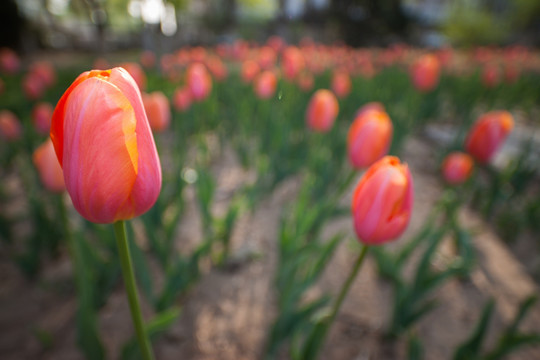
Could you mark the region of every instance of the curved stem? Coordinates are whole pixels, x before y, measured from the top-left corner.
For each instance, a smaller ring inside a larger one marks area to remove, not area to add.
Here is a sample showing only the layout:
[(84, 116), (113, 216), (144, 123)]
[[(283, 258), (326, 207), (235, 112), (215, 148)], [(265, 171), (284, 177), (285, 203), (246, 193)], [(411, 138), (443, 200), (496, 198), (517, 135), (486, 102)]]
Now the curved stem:
[(132, 318), (136, 333), (137, 338), (144, 360), (153, 360), (154, 358), (150, 342), (145, 329), (139, 302), (132, 262), (127, 239), (124, 221), (118, 221), (114, 223), (114, 229), (120, 258), (123, 277), (127, 293)]

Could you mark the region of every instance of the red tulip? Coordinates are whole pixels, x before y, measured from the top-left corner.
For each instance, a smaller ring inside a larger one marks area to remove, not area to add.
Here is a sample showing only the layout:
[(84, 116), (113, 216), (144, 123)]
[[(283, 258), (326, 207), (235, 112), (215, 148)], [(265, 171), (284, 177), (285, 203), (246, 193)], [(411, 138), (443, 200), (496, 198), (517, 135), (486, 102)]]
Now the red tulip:
[(474, 162), (471, 156), (467, 154), (460, 152), (453, 152), (448, 155), (444, 160), (442, 164), (442, 172), (443, 176), (447, 183), (454, 185), (462, 184), (469, 178), (473, 170)]
[(0, 138), (10, 141), (18, 140), (22, 135), (22, 128), (21, 124), (15, 114), (10, 111), (6, 110), (2, 110), (0, 113)]
[(480, 117), (473, 126), (467, 137), (465, 146), (468, 153), (474, 157), (479, 163), (488, 163), (492, 157), (504, 141), (513, 128), (514, 122), (512, 115), (506, 111), (493, 111), (485, 114)]
[(33, 107), (32, 114), (32, 121), (37, 132), (44, 135), (49, 134), (52, 115), (54, 110), (53, 106), (49, 103), (45, 102), (40, 102)]
[(324, 89), (320, 89), (314, 93), (308, 105), (306, 115), (307, 126), (314, 131), (321, 132), (326, 132), (330, 130), (339, 112), (339, 105), (335, 96), (331, 91)]
[(53, 114), (51, 126), (51, 137), (60, 164), (63, 168), (66, 187), (76, 209), (84, 218), (97, 223), (108, 223), (132, 218), (142, 214), (152, 207), (158, 197), (161, 187), (161, 169), (157, 152), (151, 130), (144, 109), (138, 85), (125, 69), (119, 68), (104, 71), (94, 70), (81, 74), (67, 90), (60, 99)]
[(165, 130), (169, 127), (171, 118), (171, 112), (170, 107), (169, 100), (161, 91), (158, 91), (148, 94), (143, 93), (142, 98), (144, 106), (148, 119), (151, 129), (156, 132), (161, 132)]
[(186, 74), (186, 81), (187, 85), (190, 90), (193, 100), (198, 101), (202, 101), (208, 97), (212, 89), (212, 81), (211, 77), (206, 68), (202, 63), (192, 63), (188, 68)]
[(364, 168), (369, 166), (382, 157), (387, 154), (390, 146), (393, 132), (393, 126), (388, 114), (383, 110), (379, 110), (375, 105), (371, 105), (368, 109), (360, 112), (351, 125), (347, 136), (348, 154), (349, 160), (354, 168)]
[(16, 52), (8, 48), (2, 47), (4, 48), (0, 48), (0, 71), (10, 74), (13, 74), (19, 71), (20, 65), (20, 60)]
[(431, 54), (426, 54), (417, 59), (412, 66), (411, 71), (411, 76), (414, 87), (419, 91), (424, 92), (428, 92), (434, 89), (438, 85), (440, 73), (440, 66), (439, 61), (437, 57)]
[(409, 222), (412, 211), (414, 191), (412, 177), (406, 164), (401, 164), (397, 157), (386, 156), (375, 163), (367, 170), (357, 185), (354, 192), (351, 206), (355, 231), (360, 241), (367, 245), (380, 245), (398, 237), (404, 232)]
[(254, 90), (257, 96), (261, 99), (267, 99), (271, 98), (274, 94), (276, 89), (277, 83), (277, 79), (275, 73), (269, 70), (265, 70), (259, 74), (255, 81), (254, 86)]
[(486, 64), (483, 69), (482, 72), (482, 81), (485, 87), (490, 88), (492, 88), (499, 84), (501, 76), (499, 67), (497, 65), (493, 64)]
[(52, 192), (62, 192), (66, 189), (65, 185), (63, 171), (58, 161), (52, 141), (49, 139), (34, 151), (32, 159), (35, 166), (37, 168), (40, 179), (46, 189)]
[(185, 111), (191, 106), (192, 101), (191, 94), (189, 88), (188, 88), (184, 86), (184, 87), (176, 89), (173, 95), (173, 105), (176, 110), (184, 112)]
[(350, 94), (351, 88), (351, 81), (349, 75), (345, 72), (339, 71), (335, 71), (332, 78), (332, 83), (331, 87), (336, 96), (340, 98), (344, 98)]

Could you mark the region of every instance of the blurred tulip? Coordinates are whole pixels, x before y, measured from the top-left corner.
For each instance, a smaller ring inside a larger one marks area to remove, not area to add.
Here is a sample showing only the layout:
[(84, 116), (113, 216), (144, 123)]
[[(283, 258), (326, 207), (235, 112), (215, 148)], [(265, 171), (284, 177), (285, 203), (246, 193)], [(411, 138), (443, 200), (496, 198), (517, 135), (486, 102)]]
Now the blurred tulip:
[(170, 107), (169, 100), (161, 91), (157, 91), (149, 94), (142, 94), (142, 98), (144, 106), (148, 119), (151, 129), (155, 132), (161, 132), (165, 130), (169, 127), (171, 118), (171, 112)]
[(175, 91), (173, 95), (173, 104), (174, 108), (178, 111), (184, 112), (185, 111), (190, 107), (192, 102), (191, 95), (189, 88), (185, 87), (177, 88)]
[(212, 81), (211, 77), (206, 68), (202, 63), (192, 63), (188, 68), (186, 72), (186, 81), (187, 85), (190, 90), (192, 97), (193, 101), (202, 101), (208, 97), (212, 89)]
[(45, 102), (40, 102), (35, 105), (32, 111), (32, 121), (34, 126), (38, 133), (45, 135), (49, 134), (52, 115), (54, 110), (53, 106), (49, 103)]
[(467, 137), (465, 146), (468, 153), (474, 157), (480, 163), (488, 163), (498, 149), (512, 130), (514, 125), (514, 121), (512, 115), (506, 111), (492, 111), (481, 116), (472, 127)]
[(443, 177), (447, 183), (454, 185), (462, 184), (469, 178), (472, 172), (474, 164), (473, 158), (469, 155), (461, 152), (453, 152), (448, 155), (444, 158), (442, 165), (442, 173)]
[(379, 102), (369, 102), (364, 105), (359, 109), (358, 109), (356, 113), (355, 118), (359, 116), (364, 112), (370, 111), (371, 110), (375, 110), (379, 111), (384, 112), (386, 111), (383, 104)]
[(411, 68), (411, 76), (414, 87), (419, 91), (424, 92), (428, 92), (432, 90), (437, 87), (439, 81), (440, 71), (440, 64), (438, 59), (435, 55), (427, 54), (418, 58), (413, 64)]
[(121, 63), (120, 67), (124, 68), (131, 76), (135, 81), (139, 88), (141, 92), (145, 90), (146, 88), (146, 75), (144, 71), (139, 64), (138, 64), (134, 62), (127, 62), (122, 64)]
[(261, 68), (262, 69), (267, 70), (273, 68), (276, 62), (276, 60), (277, 56), (275, 51), (269, 46), (262, 46), (259, 50), (258, 59), (258, 63)]
[(242, 81), (245, 83), (251, 83), (260, 72), (260, 68), (256, 61), (251, 60), (247, 60), (242, 63), (241, 71), (241, 75)]
[(283, 52), (282, 57), (282, 63), (283, 73), (284, 77), (288, 80), (292, 80), (304, 69), (305, 65), (305, 60), (303, 55), (301, 51), (296, 47), (292, 46), (288, 46)]
[(21, 124), (15, 114), (8, 110), (2, 110), (0, 113), (0, 138), (9, 141), (14, 141), (19, 139), (22, 135), (22, 128)]
[(42, 82), (45, 88), (49, 88), (55, 84), (56, 80), (56, 72), (52, 64), (46, 61), (37, 61), (32, 64), (29, 69), (29, 73), (31, 74)]
[(149, 50), (148, 50), (141, 52), (140, 61), (142, 65), (142, 66), (148, 69), (154, 67), (156, 63), (156, 57), (155, 53)]
[(14, 74), (18, 72), (20, 68), (20, 60), (18, 56), (15, 51), (11, 50), (10, 48), (2, 47), (0, 50), (0, 71), (10, 74)]
[(58, 161), (52, 141), (49, 139), (34, 151), (32, 159), (34, 164), (38, 171), (39, 176), (42, 183), (46, 189), (52, 192), (62, 192), (66, 189), (65, 185), (63, 171)]
[(266, 71), (261, 72), (255, 80), (254, 87), (255, 94), (261, 99), (267, 99), (271, 98), (274, 94), (276, 89), (277, 83), (277, 79), (275, 73), (269, 70), (264, 70)]
[(360, 112), (351, 125), (348, 133), (347, 142), (349, 160), (354, 168), (364, 168), (369, 166), (382, 157), (387, 154), (390, 147), (393, 131), (393, 125), (387, 113), (378, 109), (376, 105), (372, 105), (368, 109)]
[(517, 66), (513, 64), (506, 64), (506, 65), (504, 69), (504, 79), (507, 84), (512, 84), (514, 83), (519, 79), (520, 75), (520, 68)]
[(96, 70), (82, 73), (66, 91), (59, 101), (54, 111), (51, 126), (51, 137), (59, 162), (63, 169), (67, 190), (77, 211), (88, 220), (98, 223), (111, 223), (120, 220), (125, 220), (141, 215), (152, 207), (158, 197), (161, 187), (161, 168), (155, 144), (142, 101), (138, 85), (125, 69), (119, 68), (108, 70)]
[(297, 79), (298, 86), (305, 92), (309, 91), (313, 88), (314, 84), (314, 79), (313, 74), (307, 71), (302, 71), (304, 72), (301, 72)]
[(482, 82), (486, 88), (492, 88), (494, 87), (500, 83), (501, 77), (500, 70), (498, 66), (490, 63), (485, 65), (482, 71)]
[(228, 71), (227, 68), (219, 57), (215, 56), (211, 56), (207, 59), (206, 63), (208, 68), (214, 77), (217, 81), (221, 81), (225, 80), (228, 75)]
[(405, 231), (411, 217), (413, 202), (413, 183), (411, 174), (406, 164), (401, 164), (397, 157), (386, 156), (370, 166), (357, 185), (354, 192), (351, 206), (355, 230), (360, 242), (369, 245), (380, 245), (398, 237)]
[(46, 88), (44, 83), (41, 78), (38, 77), (31, 73), (27, 73), (22, 80), (22, 87), (25, 97), (31, 100), (36, 100), (41, 98)]
[(317, 132), (326, 132), (331, 129), (339, 111), (339, 104), (334, 94), (330, 91), (326, 89), (320, 89), (313, 94), (307, 108), (306, 117), (307, 124), (310, 129)]
[(350, 94), (351, 88), (351, 81), (349, 76), (346, 72), (340, 71), (335, 71), (332, 78), (331, 85), (332, 90), (336, 95), (336, 96), (340, 98), (344, 98)]

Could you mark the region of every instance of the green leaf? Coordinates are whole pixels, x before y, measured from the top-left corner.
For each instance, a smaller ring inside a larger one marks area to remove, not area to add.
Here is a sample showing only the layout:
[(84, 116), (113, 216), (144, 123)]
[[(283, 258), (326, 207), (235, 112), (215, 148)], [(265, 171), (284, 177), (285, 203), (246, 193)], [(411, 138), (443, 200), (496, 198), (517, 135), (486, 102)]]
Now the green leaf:
[(480, 358), (483, 341), (486, 335), (490, 318), (493, 312), (495, 303), (492, 298), (486, 305), (483, 310), (479, 321), (470, 337), (456, 349), (453, 359), (456, 360), (474, 360)]

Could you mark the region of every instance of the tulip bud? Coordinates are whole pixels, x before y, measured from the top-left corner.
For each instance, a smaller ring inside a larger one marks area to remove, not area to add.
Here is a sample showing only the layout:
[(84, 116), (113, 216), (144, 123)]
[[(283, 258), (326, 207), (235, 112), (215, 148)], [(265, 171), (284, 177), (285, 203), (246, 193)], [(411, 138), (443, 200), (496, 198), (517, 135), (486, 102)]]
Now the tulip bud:
[(20, 123), (15, 114), (10, 111), (6, 110), (2, 110), (0, 113), (0, 138), (9, 141), (14, 141), (19, 139), (22, 135), (22, 127)]
[(351, 89), (351, 81), (349, 76), (346, 72), (338, 71), (333, 74), (331, 87), (333, 92), (335, 93), (337, 97), (342, 98), (346, 97), (350, 93)]
[(120, 220), (125, 220), (141, 215), (153, 206), (161, 190), (161, 169), (157, 152), (151, 130), (144, 109), (139, 88), (134, 79), (122, 68), (115, 68), (107, 71), (95, 70), (81, 74), (65, 92), (58, 103), (53, 114), (51, 126), (51, 137), (59, 162), (63, 169), (66, 187), (74, 206), (81, 215), (92, 222), (101, 223), (111, 223)]
[(274, 94), (276, 89), (277, 83), (277, 78), (273, 71), (265, 70), (259, 74), (256, 79), (254, 86), (254, 90), (257, 96), (261, 99), (267, 99), (271, 98)]
[(36, 149), (33, 154), (33, 162), (38, 171), (40, 179), (46, 189), (52, 192), (63, 192), (65, 189), (65, 185), (63, 172), (56, 155), (52, 141), (49, 139)]
[(284, 77), (288, 80), (291, 80), (295, 78), (305, 66), (305, 60), (303, 55), (301, 51), (296, 47), (292, 46), (288, 46), (283, 52), (282, 59), (282, 64)]
[(360, 112), (351, 125), (347, 138), (348, 152), (349, 160), (354, 168), (364, 168), (369, 166), (382, 157), (387, 154), (390, 146), (393, 132), (393, 126), (389, 117), (385, 111), (377, 109), (377, 105), (369, 105), (370, 107)]
[(488, 163), (492, 157), (505, 140), (507, 136), (513, 128), (514, 122), (512, 115), (506, 111), (492, 111), (481, 116), (472, 127), (467, 137), (465, 146), (468, 153), (474, 157), (480, 163)]
[(419, 91), (424, 92), (428, 92), (434, 89), (438, 85), (440, 73), (440, 66), (438, 58), (436, 56), (429, 54), (422, 56), (416, 60), (412, 66), (411, 71), (411, 76), (414, 87)]
[(312, 73), (307, 71), (301, 72), (297, 79), (297, 83), (301, 90), (305, 91), (305, 92), (309, 91), (313, 88), (314, 84), (314, 78)]
[(501, 76), (499, 67), (494, 64), (490, 63), (485, 65), (482, 71), (482, 81), (485, 87), (488, 88), (492, 88), (499, 84)]
[(456, 185), (464, 183), (470, 176), (472, 172), (473, 168), (474, 162), (471, 156), (467, 154), (460, 152), (453, 152), (448, 155), (444, 160), (442, 164), (442, 173), (444, 178), (446, 182), (452, 185)]
[(338, 114), (339, 108), (338, 102), (335, 96), (331, 91), (324, 89), (320, 89), (314, 93), (308, 105), (306, 115), (307, 126), (314, 131), (321, 132), (326, 132), (330, 130)]
[(44, 135), (49, 134), (52, 115), (54, 110), (53, 106), (49, 103), (45, 102), (42, 102), (35, 105), (32, 111), (32, 121), (37, 132)]
[(14, 51), (9, 48), (4, 47), (0, 49), (0, 71), (10, 74), (14, 74), (17, 73), (20, 67), (20, 59), (15, 51)]
[(208, 97), (212, 89), (212, 81), (211, 77), (206, 68), (203, 64), (199, 63), (192, 63), (188, 68), (186, 74), (186, 81), (187, 85), (191, 92), (192, 99), (196, 101), (202, 101)]
[(260, 71), (260, 67), (259, 66), (255, 61), (251, 60), (246, 60), (246, 61), (242, 63), (241, 72), (241, 76), (242, 80), (244, 83), (248, 83), (252, 82), (254, 78), (258, 75)]
[(189, 88), (185, 87), (181, 87), (183, 88), (177, 88), (174, 93), (173, 96), (173, 105), (176, 110), (184, 112), (185, 111), (190, 107), (192, 102), (191, 95)]
[(375, 163), (367, 170), (355, 188), (351, 206), (355, 231), (360, 241), (367, 245), (380, 245), (398, 237), (404, 232), (409, 222), (412, 211), (414, 191), (412, 177), (406, 164), (401, 164), (397, 157), (386, 156)]
[(150, 94), (143, 94), (142, 97), (144, 106), (148, 119), (151, 129), (156, 132), (161, 132), (168, 128), (170, 123), (171, 117), (171, 112), (170, 107), (169, 100), (161, 91), (157, 91)]

